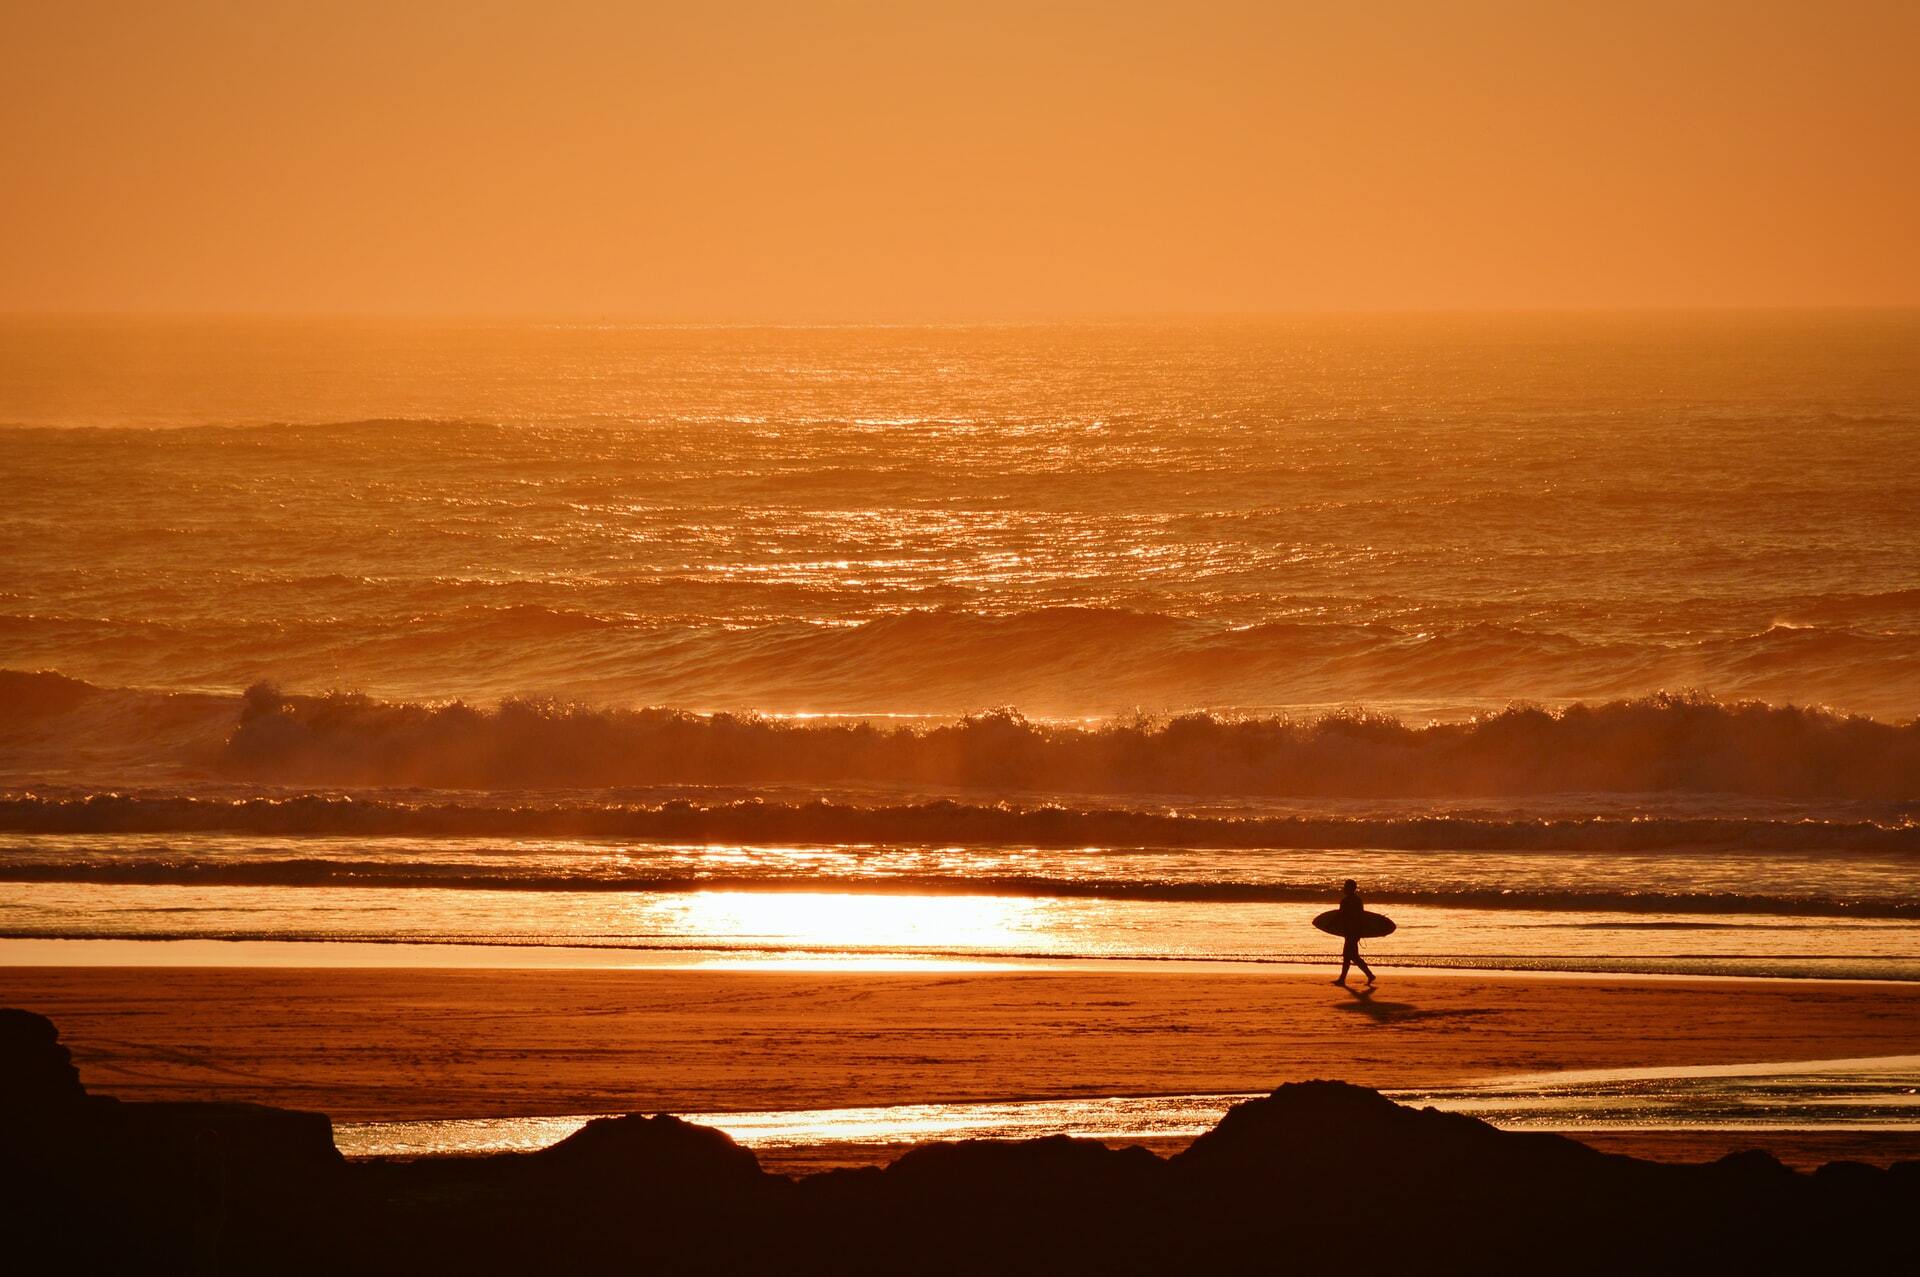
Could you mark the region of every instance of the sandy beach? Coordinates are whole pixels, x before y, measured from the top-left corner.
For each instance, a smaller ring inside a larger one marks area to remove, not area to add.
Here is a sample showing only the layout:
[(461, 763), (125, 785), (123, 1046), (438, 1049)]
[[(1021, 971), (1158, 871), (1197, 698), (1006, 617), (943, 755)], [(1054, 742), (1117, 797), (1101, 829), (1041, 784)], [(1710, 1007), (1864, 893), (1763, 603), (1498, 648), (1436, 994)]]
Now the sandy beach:
[(1060, 972), (808, 974), (688, 971), (12, 968), (0, 970), (0, 1002), (52, 1016), (90, 1089), (130, 1100), (243, 1100), (325, 1112), (339, 1121), (643, 1111), (715, 1111), (1078, 1096), (1266, 1090), (1281, 1083), (1325, 1076), (1381, 1088), (1427, 1086), (1550, 1070), (1724, 1064), (1920, 1053), (1920, 986), (1869, 983), (1528, 978), (1501, 974), (1393, 975), (1370, 998), (1332, 988), (1323, 972), (1217, 975)]

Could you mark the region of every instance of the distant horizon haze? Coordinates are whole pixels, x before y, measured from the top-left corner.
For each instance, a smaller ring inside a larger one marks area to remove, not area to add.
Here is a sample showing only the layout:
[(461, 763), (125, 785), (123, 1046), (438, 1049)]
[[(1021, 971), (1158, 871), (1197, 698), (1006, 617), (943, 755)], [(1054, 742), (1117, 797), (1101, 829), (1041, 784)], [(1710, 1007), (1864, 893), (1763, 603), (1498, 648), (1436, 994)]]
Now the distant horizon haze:
[(193, 0), (147, 5), (13, 6), (0, 59), (0, 313), (528, 318), (600, 316), (667, 322), (972, 322), (1375, 312), (1908, 306), (1920, 303), (1920, 103), (1920, 6), (1865, 0), (1843, 4), (1697, 2), (1545, 7), (1487, 0), (1445, 6), (1260, 4), (736, 3), (697, 7), (584, 1), (279, 8)]
[(742, 316), (679, 317), (635, 311), (579, 312), (311, 311), (242, 310), (40, 309), (0, 310), (0, 324), (41, 325), (101, 323), (209, 325), (213, 324), (489, 326), (598, 326), (673, 329), (885, 329), (1202, 327), (1353, 319), (1370, 321), (1474, 319), (1551, 320), (1658, 318), (1751, 318), (1831, 315), (1890, 316), (1920, 311), (1920, 301), (1876, 303), (1795, 303), (1730, 305), (1658, 304), (1503, 306), (1393, 306), (1083, 313), (1064, 311), (1015, 316), (892, 317), (817, 319)]

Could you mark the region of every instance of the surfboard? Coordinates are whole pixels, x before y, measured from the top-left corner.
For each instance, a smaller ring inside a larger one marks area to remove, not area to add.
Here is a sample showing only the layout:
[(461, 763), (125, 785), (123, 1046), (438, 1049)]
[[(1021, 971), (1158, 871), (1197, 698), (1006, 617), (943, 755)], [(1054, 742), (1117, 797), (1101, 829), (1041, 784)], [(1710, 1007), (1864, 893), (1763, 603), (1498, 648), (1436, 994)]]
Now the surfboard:
[[(1376, 938), (1388, 935), (1396, 930), (1396, 924), (1384, 915), (1370, 911), (1362, 911), (1358, 918), (1357, 938)], [(1349, 934), (1343, 912), (1337, 908), (1323, 913), (1313, 919), (1314, 927), (1329, 934), (1345, 938)]]

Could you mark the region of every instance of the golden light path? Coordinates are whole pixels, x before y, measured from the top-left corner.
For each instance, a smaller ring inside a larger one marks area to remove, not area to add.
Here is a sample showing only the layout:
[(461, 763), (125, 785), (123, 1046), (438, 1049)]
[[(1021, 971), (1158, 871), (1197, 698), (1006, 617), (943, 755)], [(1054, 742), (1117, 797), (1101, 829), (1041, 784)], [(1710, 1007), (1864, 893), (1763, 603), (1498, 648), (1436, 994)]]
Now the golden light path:
[[(1016, 951), (1033, 946), (1053, 929), (1054, 902), (1036, 898), (963, 895), (757, 891), (697, 891), (650, 903), (650, 908), (667, 914), (668, 930), (679, 935), (728, 936), (738, 943), (774, 948), (813, 951), (831, 949), (914, 951), (975, 950), (988, 953)], [(841, 960), (865, 965), (857, 956), (844, 956)]]
[[(1337, 959), (1337, 945), (1309, 924), (1323, 904), (1279, 901), (1158, 900), (1108, 896), (1093, 888), (1063, 896), (899, 889), (885, 875), (837, 890), (808, 889), (803, 878), (747, 889), (695, 886), (670, 890), (498, 890), (459, 886), (148, 884), (49, 881), (9, 883), (0, 913), (0, 963), (15, 965), (323, 966), (655, 968), (804, 971), (969, 971), (1023, 968), (1266, 970), (1323, 966)], [(1400, 929), (1368, 956), (1385, 967), (1705, 977), (1746, 975), (1867, 979), (1920, 978), (1920, 922), (1907, 918), (1472, 907), (1407, 903), (1391, 906)]]

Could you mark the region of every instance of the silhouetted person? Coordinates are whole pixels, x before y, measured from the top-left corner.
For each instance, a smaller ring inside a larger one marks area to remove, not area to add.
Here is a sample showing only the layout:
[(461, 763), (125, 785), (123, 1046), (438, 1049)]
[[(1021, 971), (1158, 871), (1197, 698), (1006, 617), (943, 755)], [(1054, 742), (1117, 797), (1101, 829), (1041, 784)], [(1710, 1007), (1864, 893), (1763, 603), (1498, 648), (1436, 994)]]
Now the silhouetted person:
[(1374, 974), (1361, 957), (1359, 951), (1359, 934), (1364, 907), (1355, 880), (1346, 880), (1342, 897), (1338, 906), (1345, 935), (1340, 976), (1334, 983), (1345, 986), (1351, 966), (1358, 966), (1370, 986), (1375, 982)]

